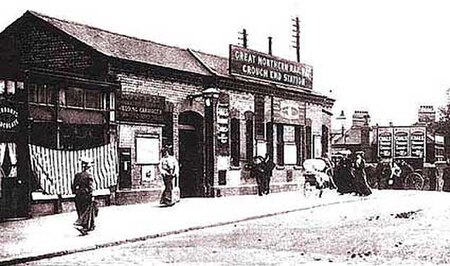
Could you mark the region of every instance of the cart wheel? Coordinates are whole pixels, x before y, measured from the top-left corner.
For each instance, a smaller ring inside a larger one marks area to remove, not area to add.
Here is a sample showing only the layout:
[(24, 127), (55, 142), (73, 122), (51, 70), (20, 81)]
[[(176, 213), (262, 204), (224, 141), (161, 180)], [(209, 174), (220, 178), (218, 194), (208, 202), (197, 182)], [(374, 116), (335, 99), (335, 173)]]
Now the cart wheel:
[(312, 195), (316, 194), (316, 187), (312, 185), (308, 182), (305, 182), (304, 185), (303, 191), (305, 198), (309, 198)]
[(424, 181), (423, 177), (419, 174), (414, 172), (414, 173), (409, 174), (405, 179), (403, 184), (405, 189), (422, 190), (424, 185)]

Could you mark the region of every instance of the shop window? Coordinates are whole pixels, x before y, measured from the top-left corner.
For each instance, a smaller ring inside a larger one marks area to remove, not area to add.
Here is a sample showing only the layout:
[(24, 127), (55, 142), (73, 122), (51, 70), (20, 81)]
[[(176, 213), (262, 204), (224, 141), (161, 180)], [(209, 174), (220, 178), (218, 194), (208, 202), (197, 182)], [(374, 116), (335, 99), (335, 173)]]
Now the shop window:
[(281, 166), (284, 165), (284, 139), (283, 137), (284, 129), (283, 125), (279, 124), (277, 124), (276, 130), (277, 128), (276, 139), (277, 137), (276, 149), (277, 159), (276, 157), (277, 164)]
[(239, 166), (240, 148), (240, 120), (236, 118), (232, 118), (231, 121), (231, 165), (234, 166)]
[(65, 91), (65, 98), (66, 104), (67, 106), (76, 107), (84, 107), (84, 96), (83, 89), (79, 88), (67, 88)]
[(253, 158), (253, 149), (254, 142), (253, 144), (254, 134), (254, 130), (253, 132), (254, 126), (254, 114), (251, 112), (245, 112), (244, 117), (245, 115), (246, 130), (245, 134), (246, 144), (246, 158), (247, 162), (252, 162)]
[(264, 101), (264, 97), (260, 95), (255, 95), (254, 101), (255, 109), (255, 135), (256, 139), (264, 139), (264, 132), (265, 134), (264, 125), (264, 116), (265, 110), (264, 106), (265, 102)]

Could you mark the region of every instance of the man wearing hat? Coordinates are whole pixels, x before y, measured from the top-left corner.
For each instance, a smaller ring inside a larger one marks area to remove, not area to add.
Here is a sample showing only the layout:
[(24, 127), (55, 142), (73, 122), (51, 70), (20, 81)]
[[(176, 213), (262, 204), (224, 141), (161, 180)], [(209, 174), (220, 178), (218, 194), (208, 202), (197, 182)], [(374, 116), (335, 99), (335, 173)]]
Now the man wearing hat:
[(77, 221), (75, 223), (75, 227), (82, 235), (86, 235), (90, 231), (94, 230), (95, 226), (94, 223), (95, 209), (92, 192), (93, 192), (93, 178), (91, 172), (90, 172), (93, 165), (93, 159), (85, 156), (80, 158), (82, 169), (82, 171), (76, 174), (72, 186), (72, 191), (75, 196), (75, 204), (78, 217)]

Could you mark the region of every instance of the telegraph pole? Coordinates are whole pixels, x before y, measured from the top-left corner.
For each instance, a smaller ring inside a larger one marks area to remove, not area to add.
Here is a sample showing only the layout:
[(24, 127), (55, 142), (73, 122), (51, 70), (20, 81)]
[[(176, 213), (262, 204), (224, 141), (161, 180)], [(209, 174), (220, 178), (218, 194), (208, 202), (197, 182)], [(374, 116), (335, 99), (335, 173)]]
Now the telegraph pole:
[(248, 35), (246, 30), (245, 28), (242, 30), (243, 31), (238, 33), (242, 36), (237, 39), (242, 40), (242, 46), (245, 48), (249, 47), (247, 45), (247, 39)]
[(271, 55), (272, 55), (272, 37), (269, 36), (268, 39), (268, 54)]
[(294, 30), (293, 28), (294, 35), (291, 36), (294, 37), (294, 44), (293, 48), (297, 49), (296, 50), (297, 62), (301, 63), (300, 62), (300, 21), (298, 17), (294, 18), (296, 19), (292, 19), (293, 23)]

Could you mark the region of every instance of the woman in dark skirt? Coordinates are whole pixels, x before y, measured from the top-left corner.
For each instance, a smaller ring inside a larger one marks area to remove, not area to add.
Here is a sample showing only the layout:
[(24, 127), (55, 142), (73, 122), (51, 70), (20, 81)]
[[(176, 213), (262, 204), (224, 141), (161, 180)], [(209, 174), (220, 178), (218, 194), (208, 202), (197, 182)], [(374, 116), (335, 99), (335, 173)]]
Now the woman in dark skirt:
[(358, 195), (363, 196), (367, 196), (371, 194), (372, 193), (367, 182), (366, 172), (365, 169), (366, 165), (365, 161), (363, 157), (364, 153), (362, 152), (357, 152), (356, 154), (356, 158), (354, 166), (355, 187), (355, 191)]
[(173, 206), (178, 200), (174, 197), (173, 192), (173, 180), (178, 177), (179, 171), (179, 167), (178, 162), (173, 155), (173, 151), (171, 146), (167, 146), (162, 149), (162, 158), (160, 162), (159, 167), (160, 173), (163, 180), (164, 186), (164, 190), (161, 196), (160, 203), (164, 206)]
[(72, 191), (75, 195), (75, 204), (78, 217), (77, 221), (74, 223), (75, 227), (82, 235), (86, 235), (90, 231), (94, 230), (95, 226), (95, 222), (94, 221), (97, 214), (98, 210), (92, 195), (93, 189), (93, 179), (92, 174), (89, 172), (93, 165), (93, 160), (87, 157), (83, 157), (79, 160), (81, 160), (82, 168), (82, 172), (76, 174), (72, 186)]

